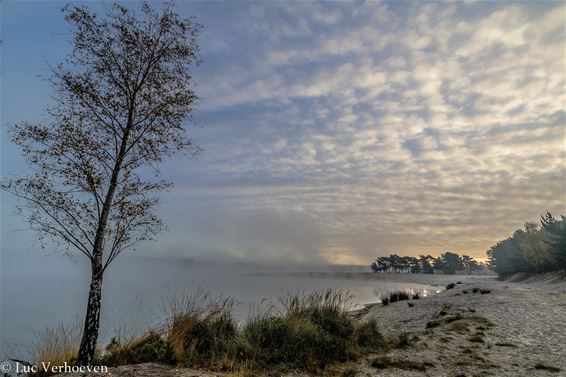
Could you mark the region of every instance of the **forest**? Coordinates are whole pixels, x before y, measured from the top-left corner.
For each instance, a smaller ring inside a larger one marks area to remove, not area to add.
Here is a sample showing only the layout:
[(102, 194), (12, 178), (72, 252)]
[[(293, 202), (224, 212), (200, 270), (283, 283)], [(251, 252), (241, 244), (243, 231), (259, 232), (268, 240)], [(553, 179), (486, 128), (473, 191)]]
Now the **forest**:
[(561, 215), (559, 219), (548, 212), (541, 216), (540, 224), (526, 222), (523, 229), (518, 229), (508, 238), (499, 242), (488, 250), (489, 267), (500, 275), (506, 275), (518, 272), (527, 272), (534, 273), (554, 271), (566, 269), (566, 215)]
[(438, 257), (434, 257), (430, 255), (420, 255), (419, 257), (401, 256), (394, 254), (387, 256), (378, 257), (369, 267), (375, 272), (414, 273), (435, 274), (456, 274), (457, 271), (465, 271), (469, 274), (482, 269), (482, 264), (473, 259), (472, 257), (465, 255), (460, 256), (459, 254), (452, 252), (445, 252)]

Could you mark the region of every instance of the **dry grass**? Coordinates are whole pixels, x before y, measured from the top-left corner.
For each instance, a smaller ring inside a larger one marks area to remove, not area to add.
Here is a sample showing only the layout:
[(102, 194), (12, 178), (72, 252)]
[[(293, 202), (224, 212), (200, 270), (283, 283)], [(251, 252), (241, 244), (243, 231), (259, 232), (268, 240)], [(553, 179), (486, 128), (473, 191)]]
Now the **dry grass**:
[(186, 364), (205, 366), (214, 369), (233, 370), (236, 364), (233, 346), (237, 334), (238, 328), (233, 316), (233, 309), (236, 303), (232, 297), (214, 296), (200, 289), (180, 295), (170, 290), (166, 308), (168, 312), (167, 329), (168, 340), (174, 352), (176, 359)]
[(314, 309), (321, 308), (331, 309), (341, 312), (348, 312), (354, 308), (354, 296), (347, 291), (332, 289), (326, 289), (326, 290), (307, 292), (300, 291), (288, 293), (279, 297), (278, 300), (282, 309), (282, 314), (291, 316), (296, 315), (301, 315), (306, 312), (310, 312)]
[(82, 332), (80, 323), (77, 319), (69, 325), (59, 324), (34, 332), (34, 340), (30, 347), (30, 355), (37, 366), (42, 362), (51, 362), (51, 366), (61, 366), (66, 363), (72, 363), (78, 353)]

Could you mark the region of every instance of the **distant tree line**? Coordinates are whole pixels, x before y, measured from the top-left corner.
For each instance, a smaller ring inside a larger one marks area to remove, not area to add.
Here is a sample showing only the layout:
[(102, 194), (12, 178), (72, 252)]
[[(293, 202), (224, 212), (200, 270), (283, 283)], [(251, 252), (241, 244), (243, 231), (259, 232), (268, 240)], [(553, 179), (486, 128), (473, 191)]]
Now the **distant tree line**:
[(555, 218), (548, 212), (541, 217), (540, 224), (534, 223), (526, 223), (523, 229), (516, 230), (511, 237), (499, 242), (487, 251), (490, 268), (500, 275), (505, 275), (517, 272), (545, 272), (566, 269), (566, 216), (561, 215), (560, 219)]
[(419, 257), (401, 256), (394, 254), (388, 256), (378, 257), (370, 266), (374, 272), (413, 273), (432, 274), (454, 274), (458, 271), (464, 270), (470, 275), (473, 271), (482, 270), (482, 265), (469, 256), (465, 255), (461, 256), (453, 252), (445, 252), (438, 257), (434, 257), (430, 255), (420, 255)]

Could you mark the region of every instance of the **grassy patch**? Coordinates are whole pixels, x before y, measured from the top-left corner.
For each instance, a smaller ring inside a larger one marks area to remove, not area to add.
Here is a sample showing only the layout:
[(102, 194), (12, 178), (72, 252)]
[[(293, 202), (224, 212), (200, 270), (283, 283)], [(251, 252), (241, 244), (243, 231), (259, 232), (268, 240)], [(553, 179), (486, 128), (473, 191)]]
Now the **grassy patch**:
[(456, 332), (465, 332), (474, 327), (478, 330), (485, 330), (495, 325), (490, 320), (482, 316), (475, 314), (470, 315), (470, 314), (458, 309), (453, 309), (448, 306), (444, 306), (433, 318), (432, 320), (427, 323), (427, 329), (438, 327), (442, 325), (448, 325), (446, 330)]
[(480, 355), (476, 352), (478, 348), (469, 347), (465, 347), (457, 357), (454, 365), (461, 366), (475, 366), (484, 369), (497, 368), (497, 365), (493, 364), (489, 359), (485, 357)]
[(459, 312), (447, 312), (441, 311), (439, 315), (435, 316), (432, 320), (428, 322), (426, 327), (428, 328), (432, 328), (437, 327), (441, 325), (451, 323), (457, 321), (462, 320), (464, 317), (463, 313)]
[(96, 364), (112, 366), (150, 362), (158, 362), (168, 364), (175, 363), (175, 356), (171, 344), (160, 335), (154, 332), (151, 332), (146, 335), (128, 340), (114, 338), (106, 348), (106, 353), (100, 358), (95, 361)]
[(412, 299), (414, 300), (418, 300), (421, 298), (420, 293), (417, 292), (411, 293), (407, 291), (399, 290), (401, 291), (395, 291), (389, 292), (387, 296), (382, 296), (381, 298), (381, 302), (383, 305), (387, 305), (398, 301), (403, 301)]
[[(148, 362), (159, 362), (213, 370), (235, 371), (286, 370), (294, 369), (320, 371), (330, 365), (356, 359), (365, 353), (374, 352), (385, 345), (376, 320), (360, 322), (354, 320), (347, 312), (352, 308), (351, 296), (340, 291), (329, 290), (290, 294), (280, 297), (278, 305), (273, 304), (266, 310), (253, 314), (244, 325), (239, 326), (232, 316), (234, 300), (212, 297), (199, 291), (190, 295), (170, 299), (169, 308), (170, 313), (167, 328), (159, 333), (153, 332), (128, 342), (115, 340), (107, 347), (107, 352), (99, 361), (106, 365), (115, 365)], [(351, 373), (342, 368), (343, 373)]]
[(280, 299), (282, 306), (282, 312), (257, 316), (248, 322), (243, 329), (243, 336), (254, 351), (253, 358), (259, 367), (264, 367), (270, 365), (284, 365), (292, 368), (307, 369), (323, 368), (333, 362), (341, 362), (357, 358), (361, 352), (378, 348), (384, 344), (375, 319), (364, 323), (358, 323), (352, 320), (347, 311), (351, 299), (335, 291), (327, 291), (323, 293), (317, 292), (307, 295), (288, 295)]
[(463, 319), (459, 320), (457, 320), (452, 322), (447, 326), (447, 330), (451, 332), (456, 332), (461, 333), (468, 332), (470, 329), (469, 322)]

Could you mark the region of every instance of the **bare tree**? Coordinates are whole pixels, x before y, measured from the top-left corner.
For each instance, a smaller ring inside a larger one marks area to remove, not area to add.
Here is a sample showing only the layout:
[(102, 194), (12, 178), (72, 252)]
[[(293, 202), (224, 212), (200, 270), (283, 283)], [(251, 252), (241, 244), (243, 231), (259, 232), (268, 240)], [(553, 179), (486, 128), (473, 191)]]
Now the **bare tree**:
[(165, 5), (161, 11), (154, 10), (145, 2), (136, 13), (118, 4), (112, 5), (102, 19), (83, 6), (65, 6), (62, 11), (73, 30), (72, 49), (65, 62), (53, 68), (52, 83), (56, 89), (55, 105), (46, 110), (52, 121), (48, 124), (18, 123), (11, 130), (11, 140), (20, 147), (33, 172), (30, 176), (7, 179), (2, 182), (2, 188), (23, 199), (18, 206), (19, 213), (25, 216), (42, 242), (53, 242), (66, 251), (77, 251), (89, 258), (91, 266), (91, 282), (83, 333), (78, 359), (79, 364), (89, 364), (93, 357), (98, 337), (103, 275), (107, 267), (124, 250), (152, 237), (163, 227), (154, 210), (159, 199), (156, 194), (171, 185), (159, 179), (158, 164), (165, 158), (181, 152), (194, 156), (200, 151), (187, 135), (182, 123), (192, 112), (196, 97), (189, 68), (199, 62), (197, 37), (201, 27), (193, 18), (182, 18), (174, 12), (172, 4)]

